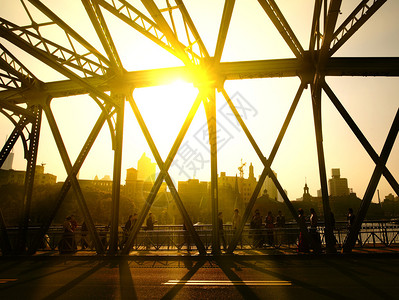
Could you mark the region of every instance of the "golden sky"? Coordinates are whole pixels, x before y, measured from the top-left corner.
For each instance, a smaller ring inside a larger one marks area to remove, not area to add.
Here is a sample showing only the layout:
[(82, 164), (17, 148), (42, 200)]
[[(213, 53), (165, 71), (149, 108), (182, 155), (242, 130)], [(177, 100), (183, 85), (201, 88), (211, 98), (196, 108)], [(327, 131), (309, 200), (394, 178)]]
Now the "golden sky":
[[(298, 77), (225, 81), (225, 87), (265, 156), (268, 157), (300, 83)], [(327, 77), (327, 82), (379, 155), (398, 107), (399, 82), (397, 78), (352, 77), (338, 78)], [(272, 166), (281, 184), (292, 200), (302, 196), (305, 176), (312, 195), (320, 188), (316, 147), (310, 93), (310, 89), (305, 89), (285, 137)], [(257, 1), (237, 0), (235, 6), (221, 62), (284, 58), (293, 58), (294, 56)], [(191, 84), (178, 81), (170, 86), (136, 89), (133, 94), (161, 155), (165, 159), (196, 96), (197, 91)], [(363, 196), (375, 165), (324, 93), (322, 102), (324, 139), (327, 175), (331, 178), (331, 168), (340, 168), (342, 177), (348, 178), (349, 186), (359, 197)], [(397, 15), (399, 11), (399, 1), (391, 0), (384, 4), (379, 10), (334, 56), (351, 57), (362, 56), (366, 57), (399, 56)], [(179, 60), (104, 10), (104, 15), (125, 68), (130, 71), (183, 65)], [(244, 176), (248, 176), (248, 165), (253, 162), (256, 177), (262, 172), (262, 164), (241, 129), (233, 119), (221, 94), (217, 96), (217, 116), (220, 132), (220, 141), (218, 155), (218, 170), (234, 177), (242, 160), (247, 163)], [(52, 107), (70, 157), (74, 161), (100, 113), (99, 108), (90, 97), (84, 95), (52, 100)], [(206, 118), (201, 106), (170, 169), (170, 173), (175, 182), (192, 178), (209, 181), (210, 175), (209, 153), (205, 141)], [(193, 0), (184, 2), (210, 55), (214, 53), (224, 2), (220, 0)], [(104, 52), (81, 2), (77, 0), (57, 1), (42, 1), (96, 48)], [(308, 48), (314, 1), (276, 0), (277, 4), (304, 48)], [(104, 127), (80, 172), (80, 178), (92, 179), (96, 176), (112, 175), (113, 155), (108, 127)], [(144, 151), (151, 158), (151, 152), (138, 126), (130, 107), (126, 104), (122, 173), (123, 184), (127, 168), (134, 167)], [(45, 171), (57, 175), (60, 182), (66, 178), (66, 174), (44, 114), (37, 163), (46, 163)], [(12, 52), (41, 80), (45, 82), (61, 80), (66, 78), (4, 40), (0, 41)], [(26, 25), (30, 22), (19, 1), (0, 0), (0, 16), (19, 25)], [(399, 179), (399, 141), (396, 142), (387, 165), (394, 177)], [(361, 0), (343, 1), (337, 25), (341, 23)], [(19, 141), (15, 147), (14, 169), (25, 169), (22, 145)], [(0, 136), (4, 140), (14, 127), (4, 116), (0, 116)], [(65, 37), (54, 28), (45, 28), (42, 32), (61, 44), (65, 42)], [(382, 198), (393, 191), (383, 176), (378, 187)], [(141, 1), (129, 1), (144, 13)], [(42, 18), (41, 13), (32, 8), (34, 18)], [(191, 160), (187, 158), (190, 150)], [(373, 201), (378, 201), (375, 194)]]

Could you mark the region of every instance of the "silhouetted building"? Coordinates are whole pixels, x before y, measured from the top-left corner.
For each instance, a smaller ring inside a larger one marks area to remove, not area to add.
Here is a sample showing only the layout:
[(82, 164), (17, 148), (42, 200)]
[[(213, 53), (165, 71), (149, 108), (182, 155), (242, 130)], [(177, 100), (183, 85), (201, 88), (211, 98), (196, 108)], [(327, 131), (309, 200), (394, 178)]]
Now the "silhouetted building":
[(134, 168), (128, 168), (126, 174), (126, 182), (124, 190), (124, 194), (128, 197), (132, 198), (134, 197), (135, 199), (136, 192), (137, 174), (137, 170)]
[(348, 182), (346, 178), (341, 178), (340, 175), (340, 170), (339, 168), (337, 169), (332, 169), (332, 178), (328, 180), (329, 190), (330, 196), (344, 196), (349, 195), (349, 193)]
[[(26, 171), (12, 170), (14, 169), (6, 170), (0, 169), (0, 185), (11, 184), (24, 185), (25, 181), (25, 177)], [(41, 185), (56, 184), (57, 176), (48, 173), (44, 173), (44, 165), (36, 165), (35, 169), (35, 173), (34, 184), (37, 185)]]
[(210, 206), (208, 201), (209, 195), (208, 182), (201, 182), (197, 179), (190, 179), (186, 181), (178, 181), (178, 191), (181, 198), (193, 222), (199, 221), (203, 222), (202, 215), (209, 213)]
[(0, 169), (0, 185), (12, 184), (23, 185), (24, 185), (25, 179), (25, 171), (13, 170), (6, 170)]
[(146, 182), (153, 182), (155, 181), (156, 167), (157, 163), (152, 163), (150, 158), (145, 155), (147, 154), (143, 153), (142, 157), (138, 160), (137, 167), (137, 178), (138, 180), (142, 180)]
[(256, 186), (257, 181), (254, 175), (254, 168), (251, 162), (249, 169), (249, 173), (248, 178), (239, 177), (235, 176), (226, 176), (226, 172), (221, 172), (218, 178), (218, 185), (219, 189), (225, 185), (229, 185), (233, 190), (237, 184), (239, 193), (244, 204), (248, 203)]
[(95, 180), (82, 179), (78, 179), (78, 181), (81, 187), (89, 187), (97, 189), (105, 192), (112, 193), (112, 188), (113, 182), (108, 174), (101, 179), (98, 179), (98, 178), (97, 174), (94, 179)]
[(306, 182), (305, 181), (304, 191), (302, 199), (304, 201), (311, 201), (312, 199), (312, 197), (309, 192), (309, 187), (308, 187)]
[[(140, 203), (146, 200), (148, 195), (151, 190), (153, 185), (153, 181), (146, 181), (138, 179), (138, 171), (134, 168), (128, 168), (126, 174), (126, 185), (121, 187), (121, 192), (127, 197), (131, 199), (136, 202), (136, 204)], [(166, 192), (167, 188), (167, 183), (163, 182), (159, 190), (158, 194)]]
[[(387, 195), (386, 195), (384, 200), (395, 201), (395, 196), (391, 193)], [(397, 197), (396, 198), (397, 200)]]

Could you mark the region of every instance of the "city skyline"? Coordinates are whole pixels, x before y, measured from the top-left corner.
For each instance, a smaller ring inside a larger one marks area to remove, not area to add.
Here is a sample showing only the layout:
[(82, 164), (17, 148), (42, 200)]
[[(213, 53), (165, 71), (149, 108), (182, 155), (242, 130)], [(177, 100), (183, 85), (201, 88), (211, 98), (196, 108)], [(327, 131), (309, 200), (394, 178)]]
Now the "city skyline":
[[(132, 167), (128, 170), (134, 169), (136, 174), (136, 180), (146, 182), (154, 182), (154, 179), (159, 171), (154, 172), (157, 163), (153, 163), (144, 152), (139, 160), (138, 160), (136, 168)], [(236, 180), (242, 177), (245, 181), (254, 177), (255, 183), (259, 181), (260, 174), (256, 176), (251, 162), (250, 165), (248, 175), (243, 170), (246, 164), (246, 163), (241, 162), (241, 168), (237, 169), (243, 173), (227, 174), (222, 170), (219, 171), (218, 176), (218, 184), (223, 185), (226, 181), (220, 181), (221, 178), (231, 177), (233, 181), (227, 183), (234, 189), (234, 177)], [(336, 194), (337, 188), (342, 191), (342, 184), (340, 184), (341, 188), (334, 187), (333, 191), (330, 186), (330, 181), (335, 178), (339, 178), (339, 180), (344, 180), (344, 185), (348, 189), (347, 194), (342, 195), (349, 195), (349, 193), (357, 193), (348, 184), (348, 179), (344, 177), (340, 177), (340, 168), (335, 168), (330, 170), (330, 176), (327, 176), (329, 181), (329, 188), (330, 196), (338, 196)], [(275, 186), (270, 178), (266, 178), (266, 179), (262, 186), (258, 198), (262, 195), (266, 188), (268, 195), (277, 193), (274, 198), (282, 203), (283, 201)], [(103, 177), (99, 177), (97, 174), (92, 178), (77, 178), (79, 179), (88, 181), (92, 180), (97, 181), (112, 181), (112, 176), (106, 173)], [(304, 184), (309, 194), (313, 197), (321, 197), (321, 192), (320, 188), (313, 191), (307, 186), (307, 180), (305, 176)], [(1, 170), (11, 170), (19, 172), (24, 172), (24, 170), (17, 170), (12, 167), (12, 155), (7, 164), (2, 166)], [(127, 173), (125, 179), (122, 178), (121, 185), (126, 185), (130, 179)], [(40, 169), (40, 174), (44, 173), (45, 164), (36, 166)], [(176, 185), (178, 191), (180, 192), (178, 187), (180, 182), (187, 182), (195, 178), (184, 180), (179, 180)], [(248, 201), (252, 193), (251, 191), (246, 197)], [(391, 196), (391, 193), (386, 195), (382, 195), (382, 200), (387, 196)], [(210, 184), (210, 181), (201, 181), (198, 182)], [(298, 197), (295, 199), (290, 200), (299, 200), (303, 197)], [(289, 191), (285, 190), (286, 194), (290, 196)], [(273, 170), (275, 177), (279, 175)], [(139, 176), (140, 172), (142, 174), (147, 174), (144, 176)], [(57, 181), (57, 183), (61, 183), (64, 181)], [(252, 186), (252, 191), (256, 186)], [(48, 175), (52, 175), (54, 174), (46, 173)]]
[[(265, 156), (268, 156), (300, 83), (299, 78), (276, 78), (226, 81), (225, 87)], [(380, 152), (398, 106), (399, 82), (397, 78), (342, 78), (328, 77), (327, 81), (357, 123), (376, 151)], [(320, 188), (315, 137), (309, 89), (306, 89), (301, 99), (272, 167), (277, 172), (279, 181), (292, 201), (302, 195), (305, 176), (310, 190), (315, 192)], [(294, 57), (292, 53), (258, 4), (237, 2), (234, 11), (221, 62)], [(165, 159), (198, 90), (191, 84), (179, 81), (171, 85), (135, 89), (133, 94), (161, 155)], [(375, 165), (327, 98), (323, 93), (323, 123), (327, 176), (332, 168), (340, 168), (358, 197), (362, 198)], [(398, 41), (391, 37), (398, 36), (399, 29), (396, 23), (396, 14), (399, 10), (399, 2), (389, 1), (334, 56), (399, 56)], [(64, 99), (52, 99), (52, 107), (69, 154), (71, 161), (75, 160), (100, 112), (98, 106), (87, 96), (75, 96)], [(180, 61), (111, 16), (105, 13), (125, 68), (129, 71), (183, 65)], [(263, 169), (262, 164), (229, 110), (222, 96), (217, 94), (217, 118), (221, 136), (218, 153), (218, 173), (225, 172), (232, 175), (238, 172), (241, 160), (253, 163), (257, 179)], [(191, 126), (169, 171), (177, 186), (177, 181), (192, 178), (210, 181), (210, 166), (206, 140), (206, 120), (202, 105)], [(224, 2), (191, 2), (186, 4), (204, 42), (213, 54)], [(109, 130), (105, 125), (80, 171), (80, 178), (93, 178), (96, 174), (101, 178), (112, 173), (113, 154)], [(145, 152), (154, 161), (130, 108), (126, 105), (124, 142), (122, 161), (122, 180), (126, 179), (125, 172)], [(70, 7), (44, 0), (47, 5), (98, 49), (104, 52), (80, 1), (71, 2)], [(278, 3), (302, 45), (306, 48), (309, 38), (314, 1), (301, 1), (301, 3)], [(55, 174), (60, 181), (65, 180), (66, 174), (44, 115), (37, 163), (46, 163), (49, 172)], [(1, 40), (42, 81), (57, 81), (65, 78), (7, 42)], [(1, 0), (3, 10), (0, 16), (21, 25), (30, 23), (20, 3)], [(386, 165), (396, 179), (399, 175), (399, 153), (397, 140)], [(23, 157), (22, 145), (19, 141), (15, 147), (15, 167), (24, 171), (26, 163)], [(358, 3), (347, 1), (342, 4), (338, 24), (343, 21)], [(13, 124), (2, 115), (0, 134), (5, 137), (13, 130)], [(394, 192), (383, 176), (377, 188), (383, 197)], [(215, 8), (207, 12), (208, 17), (205, 23), (200, 18), (208, 4)], [(189, 150), (194, 159), (181, 166)], [(121, 32), (128, 33), (130, 38), (126, 40)], [(58, 37), (51, 32), (56, 42)], [(377, 202), (376, 193), (372, 201)]]

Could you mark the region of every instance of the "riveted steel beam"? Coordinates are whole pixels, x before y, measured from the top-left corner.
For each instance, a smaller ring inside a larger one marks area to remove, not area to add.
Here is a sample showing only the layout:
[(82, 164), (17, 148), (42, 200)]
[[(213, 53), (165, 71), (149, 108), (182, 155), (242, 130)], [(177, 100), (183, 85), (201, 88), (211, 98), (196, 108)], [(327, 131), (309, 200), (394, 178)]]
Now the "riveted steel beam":
[(116, 112), (115, 137), (114, 157), (113, 172), (112, 198), (111, 221), (110, 235), (109, 250), (109, 254), (112, 255), (116, 254), (118, 249), (119, 243), (118, 237), (119, 217), (120, 189), (121, 178), (122, 156), (123, 140), (124, 118), (124, 114), (125, 112), (124, 107), (125, 99), (125, 95), (121, 94), (118, 94), (113, 97), (119, 99), (119, 106)]
[(34, 186), (35, 170), (37, 158), (39, 143), (40, 132), (42, 116), (42, 108), (39, 106), (35, 106), (31, 108), (36, 119), (32, 122), (32, 126), (29, 137), (29, 143), (28, 156), (26, 157), (27, 163), (25, 177), (24, 192), (22, 209), (18, 234), (18, 238), (17, 253), (26, 253), (26, 240), (28, 231), (29, 223), (30, 209), (32, 200), (33, 188)]
[(107, 54), (114, 71), (117, 72), (123, 70), (123, 66), (117, 50), (114, 43), (106, 22), (100, 9), (98, 4), (92, 0), (81, 0), (86, 10), (87, 14), (88, 14), (100, 40)]
[[(0, 86), (4, 88), (12, 88), (10, 89), (25, 87), (31, 87), (35, 81), (39, 81), (34, 75), (34, 74), (27, 69), (18, 59), (1, 44), (0, 45), (1, 50), (0, 55), (0, 69), (1, 69), (8, 73), (6, 78), (6, 74), (0, 73)], [(8, 80), (9, 84), (6, 84)]]
[(162, 14), (153, 0), (142, 0), (143, 5), (144, 5), (155, 21), (175, 50), (178, 58), (183, 61), (184, 65), (191, 65), (192, 63), (184, 49), (173, 32), (164, 18)]
[(385, 0), (363, 0), (354, 10), (341, 25), (334, 33), (333, 38), (333, 44), (330, 50), (330, 56), (334, 54), (358, 29), (360, 29), (363, 24), (387, 1)]
[(201, 38), (192, 19), (185, 6), (182, 0), (175, 0), (176, 4), (178, 5), (178, 9), (179, 9), (182, 15), (184, 20), (187, 24), (195, 39), (195, 42), (198, 43), (200, 52), (201, 55), (198, 58), (202, 57), (209, 58), (209, 54), (206, 47)]

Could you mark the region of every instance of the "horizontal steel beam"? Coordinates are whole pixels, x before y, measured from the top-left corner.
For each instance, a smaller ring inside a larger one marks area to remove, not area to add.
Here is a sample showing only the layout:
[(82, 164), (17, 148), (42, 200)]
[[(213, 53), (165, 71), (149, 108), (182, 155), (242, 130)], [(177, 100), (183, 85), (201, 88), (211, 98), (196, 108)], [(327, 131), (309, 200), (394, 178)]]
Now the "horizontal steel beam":
[[(155, 86), (171, 83), (176, 80), (180, 79), (197, 84), (198, 71), (205, 72), (209, 75), (209, 80), (232, 80), (256, 78), (294, 77), (308, 74), (311, 75), (314, 71), (310, 64), (305, 59), (291, 59), (261, 60), (257, 61), (225, 62), (207, 69), (202, 66), (190, 67), (177, 67), (158, 69), (136, 71), (128, 72), (122, 76), (99, 76), (88, 78), (82, 78), (82, 81), (86, 81), (89, 85), (101, 91), (109, 91), (118, 87), (124, 87), (137, 88)], [(363, 58), (329, 58), (326, 66), (325, 73), (326, 76), (380, 76), (395, 77), (399, 76), (399, 57), (385, 57), (383, 58), (365, 57)], [(65, 97), (74, 95), (87, 94), (90, 92), (81, 85), (71, 80), (43, 83), (41, 91), (49, 95), (53, 98)], [(27, 101), (23, 98), (29, 95), (29, 90), (0, 91), (0, 99), (6, 99), (21, 103)]]

